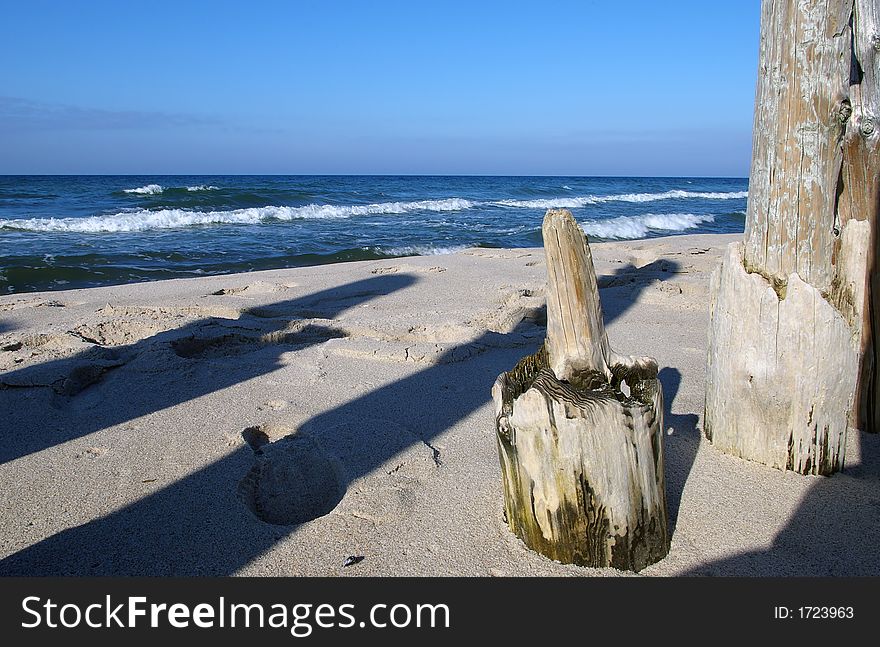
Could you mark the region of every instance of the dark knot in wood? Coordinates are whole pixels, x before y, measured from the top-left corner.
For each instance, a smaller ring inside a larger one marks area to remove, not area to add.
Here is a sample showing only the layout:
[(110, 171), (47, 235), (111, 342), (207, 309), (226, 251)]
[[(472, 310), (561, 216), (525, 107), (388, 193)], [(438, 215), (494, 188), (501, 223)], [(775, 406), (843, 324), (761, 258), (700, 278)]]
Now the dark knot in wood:
[(845, 124), (848, 120), (852, 113), (852, 105), (849, 99), (842, 99), (838, 112), (838, 119), (841, 124)]

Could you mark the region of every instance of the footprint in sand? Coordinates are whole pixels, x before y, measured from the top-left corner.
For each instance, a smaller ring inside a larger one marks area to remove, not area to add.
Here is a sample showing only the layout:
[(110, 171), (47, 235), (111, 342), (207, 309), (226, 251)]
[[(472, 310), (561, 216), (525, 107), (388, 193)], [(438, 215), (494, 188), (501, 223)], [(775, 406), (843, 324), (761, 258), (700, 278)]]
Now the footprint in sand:
[(39, 388), (51, 388), (56, 394), (67, 397), (76, 396), (90, 386), (101, 381), (105, 374), (124, 365), (131, 360), (131, 356), (123, 354), (114, 349), (95, 347), (70, 362), (66, 362), (60, 367), (52, 362), (38, 362), (29, 366), (25, 370), (13, 371), (0, 377), (0, 387)]
[(290, 525), (308, 522), (331, 512), (342, 498), (345, 492), (344, 480), (340, 474), (339, 467), (308, 434), (291, 433), (273, 441), (283, 429), (279, 425), (249, 427), (242, 432), (242, 436), (254, 451), (254, 465), (240, 483), (238, 490), (242, 499), (255, 516), (264, 522), (276, 525)]
[(298, 285), (294, 283), (290, 283), (280, 284), (257, 281), (257, 282), (243, 286), (226, 288), (222, 288), (211, 293), (209, 296), (224, 296), (245, 295), (243, 296), (266, 294), (272, 294), (285, 291)]
[(347, 337), (346, 331), (324, 325), (314, 324), (307, 321), (298, 321), (291, 324), (287, 329), (256, 335), (251, 335), (235, 332), (226, 332), (214, 334), (193, 334), (171, 341), (170, 347), (177, 356), (188, 359), (222, 358), (246, 354), (270, 346), (287, 346), (291, 350), (321, 343), (331, 339)]
[(542, 289), (538, 288), (532, 289), (524, 288), (509, 290), (509, 286), (503, 286), (499, 289), (502, 293), (495, 309), (485, 315), (475, 318), (475, 324), (493, 332), (504, 334), (510, 333), (525, 320), (538, 325), (543, 325), (546, 321), (546, 311)]
[(88, 343), (104, 346), (121, 346), (135, 343), (153, 336), (173, 326), (173, 322), (168, 323), (151, 320), (145, 322), (117, 320), (100, 321), (95, 324), (83, 324), (68, 331), (73, 335)]
[(376, 525), (406, 517), (416, 511), (416, 493), (444, 462), (440, 449), (403, 426), (389, 420), (364, 419), (327, 426), (303, 427), (295, 432), (282, 423), (271, 423), (245, 428), (241, 436), (254, 451), (254, 465), (239, 484), (238, 494), (256, 517), (265, 522), (277, 525), (289, 525), (308, 522), (336, 510), (342, 516), (365, 520)]
[(398, 265), (396, 266), (389, 266), (376, 268), (371, 270), (371, 274), (380, 275), (395, 274), (404, 271), (411, 273), (441, 273), (447, 271), (447, 268), (440, 266), (425, 267), (417, 265)]

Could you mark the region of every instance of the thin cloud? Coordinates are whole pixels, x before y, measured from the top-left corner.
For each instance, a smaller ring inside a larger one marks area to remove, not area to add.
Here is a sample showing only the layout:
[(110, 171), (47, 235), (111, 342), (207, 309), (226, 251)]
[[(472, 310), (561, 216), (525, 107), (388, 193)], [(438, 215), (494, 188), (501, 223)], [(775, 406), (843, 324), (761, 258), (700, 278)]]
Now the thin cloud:
[(173, 127), (185, 127), (216, 126), (224, 124), (219, 118), (189, 114), (128, 110), (109, 110), (56, 103), (38, 102), (16, 97), (0, 96), (0, 128), (6, 129), (49, 130), (143, 130)]

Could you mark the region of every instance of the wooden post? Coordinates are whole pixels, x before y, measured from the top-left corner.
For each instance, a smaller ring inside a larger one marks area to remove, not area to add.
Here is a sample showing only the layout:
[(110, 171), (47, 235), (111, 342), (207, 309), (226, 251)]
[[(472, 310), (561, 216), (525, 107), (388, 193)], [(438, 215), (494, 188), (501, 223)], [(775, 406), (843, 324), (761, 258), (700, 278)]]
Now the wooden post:
[(731, 245), (712, 278), (705, 426), (706, 437), (719, 449), (760, 463), (805, 474), (829, 474), (842, 468), (848, 428), (878, 431), (880, 420), (877, 373), (878, 291), (876, 272), (878, 253), (877, 229), (880, 206), (880, 139), (878, 119), (878, 69), (880, 0), (765, 0), (762, 7), (760, 57), (754, 123), (753, 152), (744, 243)]
[[(669, 548), (662, 447), (663, 406), (655, 359), (619, 356), (610, 349), (605, 331), (592, 260), (585, 236), (568, 210), (549, 210), (544, 218), (543, 233), (548, 272), (546, 342), (537, 354), (524, 358), (510, 371), (500, 375), (492, 388), (507, 521), (510, 529), (532, 549), (560, 562), (637, 571), (665, 557)], [(630, 390), (629, 396), (621, 390), (624, 382)]]

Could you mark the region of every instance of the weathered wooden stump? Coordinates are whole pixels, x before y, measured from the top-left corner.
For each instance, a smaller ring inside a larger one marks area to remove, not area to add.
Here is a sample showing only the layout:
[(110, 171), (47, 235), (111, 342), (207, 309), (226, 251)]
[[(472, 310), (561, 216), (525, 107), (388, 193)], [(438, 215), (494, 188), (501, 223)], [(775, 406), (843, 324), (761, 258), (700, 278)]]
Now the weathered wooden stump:
[[(506, 518), (510, 529), (532, 549), (560, 562), (637, 571), (665, 557), (669, 548), (662, 442), (663, 406), (655, 359), (619, 356), (610, 349), (605, 331), (592, 259), (585, 236), (568, 210), (549, 210), (544, 218), (543, 233), (548, 272), (546, 342), (539, 352), (520, 361), (511, 371), (500, 374), (492, 389), (496, 412), (496, 430), (503, 480)], [(623, 383), (629, 388), (629, 396), (622, 389)]]
[(755, 107), (753, 151), (744, 241), (730, 246), (712, 280), (705, 425), (705, 435), (719, 450), (768, 465), (805, 474), (827, 475), (843, 468), (848, 435), (856, 430), (880, 431), (880, 279), (880, 237), (880, 135), (876, 122), (880, 109), (880, 36), (880, 0), (765, 0), (762, 11), (760, 61)]

